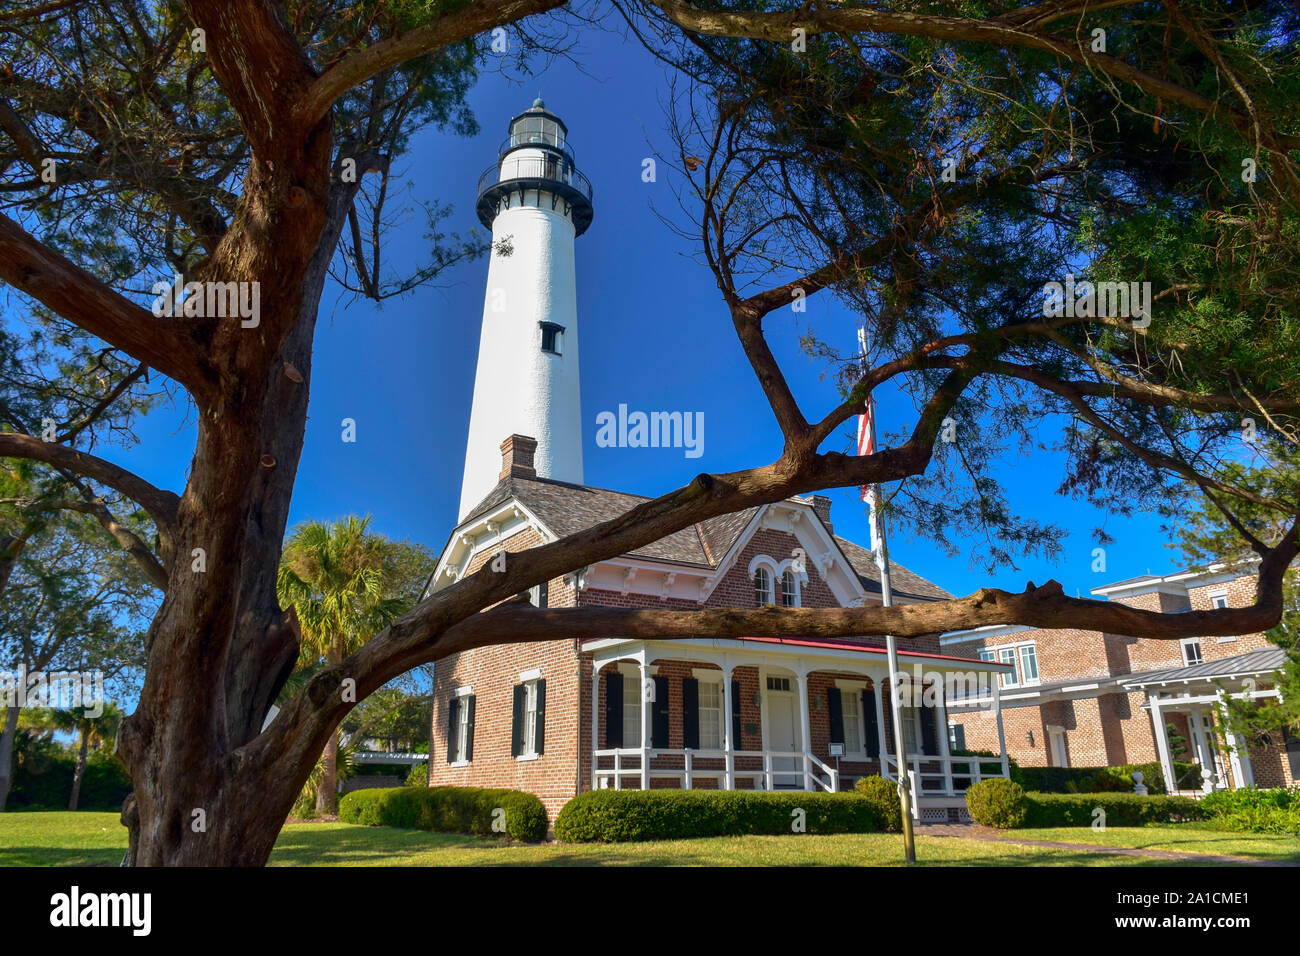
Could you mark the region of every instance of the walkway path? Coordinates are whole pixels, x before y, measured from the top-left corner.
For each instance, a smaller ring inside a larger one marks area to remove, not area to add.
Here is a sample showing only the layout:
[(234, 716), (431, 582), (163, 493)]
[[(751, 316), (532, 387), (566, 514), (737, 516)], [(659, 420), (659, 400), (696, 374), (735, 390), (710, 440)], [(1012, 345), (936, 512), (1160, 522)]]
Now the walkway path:
[(919, 835), (946, 838), (960, 838), (991, 842), (1000, 842), (1054, 849), (1151, 858), (1182, 862), (1190, 864), (1198, 863), (1239, 866), (1273, 866), (1294, 867), (1300, 864), (1280, 861), (1262, 860), (1237, 856), (1195, 853), (1150, 849), (1024, 839), (1003, 836), (997, 829), (974, 824), (927, 824), (917, 826), (915, 832)]

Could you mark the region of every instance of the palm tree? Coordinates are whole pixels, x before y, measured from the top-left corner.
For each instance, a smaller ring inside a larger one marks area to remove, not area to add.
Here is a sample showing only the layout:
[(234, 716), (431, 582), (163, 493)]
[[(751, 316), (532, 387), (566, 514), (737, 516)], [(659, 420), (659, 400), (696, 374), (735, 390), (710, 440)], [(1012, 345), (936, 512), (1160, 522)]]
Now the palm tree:
[[(393, 595), (389, 561), (395, 547), (387, 538), (368, 532), (369, 518), (352, 515), (331, 524), (309, 521), (294, 528), (284, 550), (277, 580), (277, 593), (282, 608), (294, 607), (302, 635), (299, 667), (335, 666), (406, 609), (409, 600)], [(337, 768), (339, 740), (337, 731), (326, 745), (316, 797), (317, 812), (334, 814), (337, 809)]]
[(73, 812), (78, 808), (80, 792), (90, 749), (97, 749), (114, 740), (123, 715), (120, 709), (112, 702), (105, 702), (99, 717), (93, 718), (86, 715), (84, 710), (70, 709), (55, 710), (51, 712), (51, 723), (56, 729), (75, 733), (79, 739), (75, 759), (71, 794), (68, 809)]

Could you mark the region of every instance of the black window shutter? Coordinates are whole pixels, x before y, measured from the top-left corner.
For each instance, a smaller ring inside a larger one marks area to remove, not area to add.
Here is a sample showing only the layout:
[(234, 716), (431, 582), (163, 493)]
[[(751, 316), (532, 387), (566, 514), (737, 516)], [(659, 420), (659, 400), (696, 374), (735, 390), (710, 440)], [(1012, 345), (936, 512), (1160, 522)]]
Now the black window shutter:
[(468, 719), (466, 750), (464, 757), (465, 761), (472, 761), (473, 757), (473, 746), (475, 727), (476, 699), (475, 695), (471, 695), (467, 698), (468, 712)]
[(959, 724), (955, 724), (950, 726), (950, 745), (952, 749), (960, 751), (965, 749), (964, 725)]
[(682, 709), (684, 746), (688, 749), (700, 749), (699, 714), (699, 683), (697, 679), (687, 678), (682, 680), (683, 711)]
[(535, 752), (538, 756), (544, 753), (545, 698), (545, 679), (538, 679), (536, 683), (535, 744)]
[(844, 744), (844, 733), (841, 691), (837, 688), (828, 688), (827, 696), (830, 727), (830, 743)]
[(865, 688), (862, 692), (862, 705), (865, 729), (865, 747), (868, 757), (875, 759), (879, 756), (879, 727), (875, 705), (875, 690)]
[(521, 754), (523, 721), (524, 717), (526, 687), (522, 684), (514, 685), (513, 692), (511, 755), (516, 757)]
[(937, 734), (937, 712), (935, 708), (928, 706), (921, 706), (919, 711), (921, 726), (922, 750), (925, 755), (933, 755), (938, 753)]
[(732, 725), (731, 729), (732, 739), (731, 743), (733, 751), (743, 750), (743, 744), (741, 710), (741, 703), (740, 699), (741, 687), (739, 680), (732, 680), (731, 685), (732, 709)]
[(652, 735), (651, 746), (655, 748), (669, 748), (669, 682), (667, 677), (654, 676), (655, 698), (652, 709)]
[(454, 696), (449, 700), (448, 718), (447, 764), (455, 763), (457, 759), (458, 722), (460, 702), (459, 698)]
[(604, 707), (605, 729), (605, 749), (623, 748), (624, 744), (623, 736), (624, 706), (623, 675), (616, 671), (608, 671), (605, 677), (605, 702)]

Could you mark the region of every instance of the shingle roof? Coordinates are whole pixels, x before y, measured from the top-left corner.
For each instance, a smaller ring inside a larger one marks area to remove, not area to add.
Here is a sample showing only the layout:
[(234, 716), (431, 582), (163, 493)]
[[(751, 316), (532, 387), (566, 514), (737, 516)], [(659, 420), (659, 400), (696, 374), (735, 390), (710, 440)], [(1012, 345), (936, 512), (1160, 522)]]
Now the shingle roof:
[[(954, 598), (952, 594), (914, 573), (891, 559), (891, 590), (904, 596), (929, 600), (944, 600)], [(864, 587), (871, 592), (881, 594), (880, 574), (873, 552), (836, 535), (835, 540), (853, 567)]]
[[(642, 496), (542, 478), (512, 477), (504, 478), (464, 519), (468, 522), (513, 497), (534, 513), (550, 530), (560, 536), (572, 534), (617, 517), (636, 505), (650, 499)], [(669, 535), (631, 553), (635, 555), (682, 564), (714, 568), (737, 540), (759, 509), (750, 508), (736, 513), (714, 517)], [(902, 596), (928, 600), (950, 599), (953, 595), (891, 560), (893, 590)], [(871, 592), (880, 593), (879, 574), (872, 552), (838, 536), (833, 536), (864, 587)]]
[(1273, 671), (1282, 668), (1285, 662), (1285, 651), (1277, 647), (1260, 649), (1233, 656), (1186, 666), (1138, 672), (1123, 677), (1121, 683), (1125, 685), (1142, 685), (1168, 681), (1205, 680)]

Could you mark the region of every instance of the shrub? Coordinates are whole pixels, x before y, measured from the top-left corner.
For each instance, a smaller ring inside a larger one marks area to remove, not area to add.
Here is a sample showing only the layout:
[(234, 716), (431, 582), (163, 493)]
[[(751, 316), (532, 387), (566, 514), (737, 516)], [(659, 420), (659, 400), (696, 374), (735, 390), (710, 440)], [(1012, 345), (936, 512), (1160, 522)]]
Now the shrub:
[[(1151, 794), (1167, 794), (1160, 763), (1156, 762), (1129, 764), (1112, 767), (1030, 767), (1021, 769), (1021, 784), (1029, 792), (1066, 793), (1132, 792), (1135, 784), (1132, 775), (1136, 770), (1144, 774), (1144, 782)], [(1191, 762), (1174, 762), (1175, 773), (1181, 783), (1178, 789), (1198, 789), (1201, 784), (1200, 768)]]
[[(546, 837), (547, 815), (542, 803), (535, 795), (515, 790), (456, 787), (419, 788), (413, 787), (358, 790), (342, 796), (339, 812), (341, 821), (360, 825), (423, 829), (431, 831), (488, 835), (502, 832), (521, 842), (539, 842)], [(504, 832), (500, 828), (501, 814), (497, 811), (504, 811)]]
[(428, 787), (429, 774), (427, 762), (421, 762), (413, 765), (405, 780), (404, 786)]
[(1026, 815), (1023, 826), (1034, 828), (1080, 826), (1091, 825), (1094, 821), (1094, 810), (1099, 807), (1105, 811), (1106, 826), (1141, 826), (1153, 823), (1179, 822), (1202, 819), (1206, 814), (1196, 799), (1189, 797), (1102, 792), (1089, 794), (1060, 794), (1026, 793)]
[(880, 775), (860, 777), (855, 784), (854, 790), (873, 804), (883, 829), (889, 832), (899, 832), (902, 827), (901, 806), (896, 784), (885, 780)]
[(780, 835), (793, 833), (794, 810), (803, 809), (805, 832), (815, 834), (880, 831), (885, 825), (876, 800), (853, 793), (775, 793), (760, 791), (663, 790), (595, 790), (578, 795), (567, 803), (556, 817), (555, 828), (556, 839), (567, 842), (624, 842), (757, 834)]
[[(9, 796), (10, 808), (66, 810), (70, 799), (75, 769), (75, 758), (60, 752), (32, 756), (25, 754), (16, 763), (13, 786)], [(97, 753), (90, 757), (84, 770), (78, 805), (78, 810), (110, 811), (119, 810), (131, 789), (130, 777), (118, 759), (112, 755)]]
[(1026, 793), (1020, 785), (1007, 779), (993, 778), (973, 784), (966, 792), (967, 807), (972, 819), (977, 823), (1001, 829), (1016, 828), (1024, 823), (1026, 812)]
[(1218, 791), (1206, 795), (1200, 803), (1211, 826), (1217, 829), (1245, 832), (1274, 833), (1300, 835), (1300, 787), (1264, 789), (1248, 788)]

